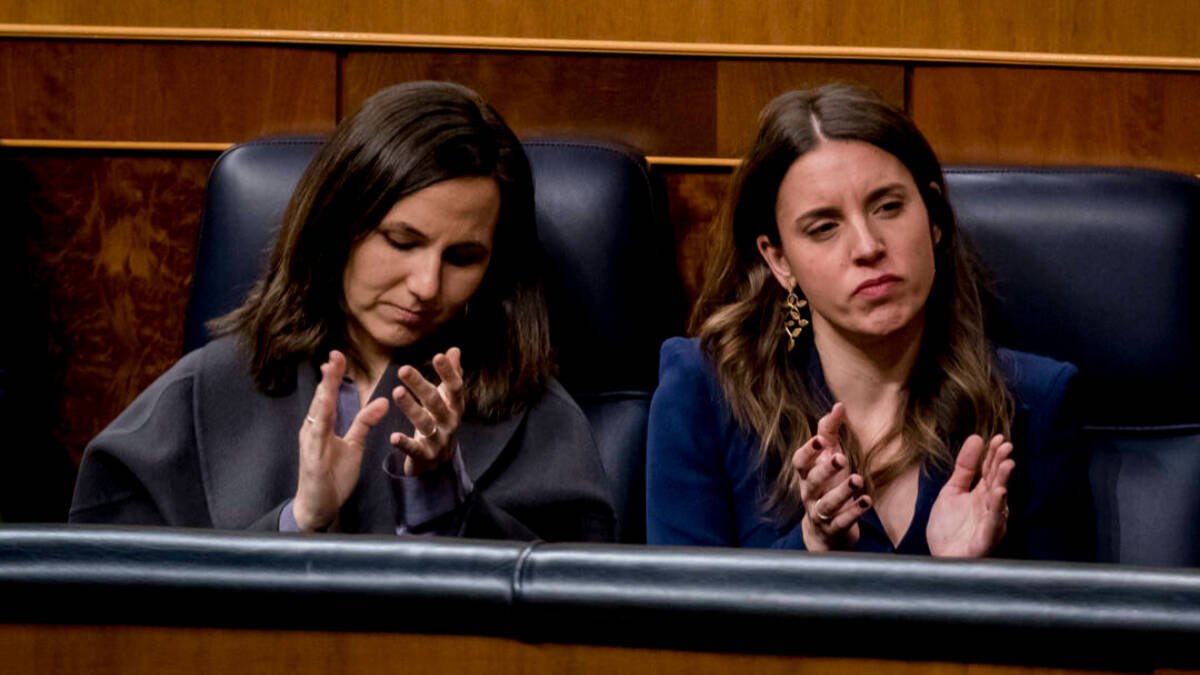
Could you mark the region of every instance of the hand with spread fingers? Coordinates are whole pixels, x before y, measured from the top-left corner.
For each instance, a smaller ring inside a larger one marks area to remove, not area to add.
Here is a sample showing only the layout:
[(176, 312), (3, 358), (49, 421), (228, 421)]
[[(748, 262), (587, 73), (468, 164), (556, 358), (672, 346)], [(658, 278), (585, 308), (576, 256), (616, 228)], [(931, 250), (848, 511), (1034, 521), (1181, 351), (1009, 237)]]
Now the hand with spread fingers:
[(845, 405), (837, 403), (830, 412), (818, 421), (817, 433), (793, 454), (792, 463), (801, 478), (800, 489), (805, 513), (801, 523), (805, 546), (811, 551), (843, 550), (849, 548), (859, 539), (858, 520), (871, 504), (870, 497), (862, 494), (864, 483), (860, 474), (850, 472), (848, 459), (840, 450), (839, 432), (846, 421)]
[(457, 443), (457, 432), (465, 407), (460, 349), (456, 347), (434, 356), (433, 365), (441, 381), (437, 386), (424, 378), (415, 368), (405, 365), (397, 372), (403, 385), (393, 389), (393, 401), (414, 426), (414, 434), (409, 436), (396, 432), (391, 435), (390, 442), (406, 455), (404, 471), (407, 476), (417, 476), (452, 459)]
[(1010, 457), (1014, 447), (1001, 435), (993, 436), (984, 453), (984, 441), (979, 435), (972, 435), (962, 445), (952, 474), (934, 502), (929, 518), (926, 535), (931, 555), (947, 557), (976, 557), (988, 555), (1006, 533), (1008, 519), (1007, 484), (1016, 463)]
[(358, 482), (365, 440), (369, 430), (385, 416), (389, 406), (386, 398), (378, 398), (363, 407), (355, 417), (344, 437), (338, 437), (335, 433), (338, 390), (347, 367), (345, 355), (335, 349), (320, 369), (322, 377), (310, 404), (308, 412), (299, 432), (299, 473), (297, 490), (292, 502), (293, 516), (302, 531), (323, 530), (331, 524)]

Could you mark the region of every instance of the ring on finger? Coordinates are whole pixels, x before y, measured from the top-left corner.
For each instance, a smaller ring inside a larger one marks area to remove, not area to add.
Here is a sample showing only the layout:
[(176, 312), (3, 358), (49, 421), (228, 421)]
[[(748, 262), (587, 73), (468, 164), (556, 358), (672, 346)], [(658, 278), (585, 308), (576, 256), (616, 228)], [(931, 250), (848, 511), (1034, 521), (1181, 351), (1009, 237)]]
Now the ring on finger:
[(307, 423), (314, 424), (317, 422), (317, 418), (315, 416), (311, 415), (306, 415), (305, 420)]
[(814, 507), (813, 511), (813, 515), (818, 522), (823, 523), (828, 523), (832, 521), (832, 516), (821, 512), (820, 507)]
[(438, 432), (438, 428), (436, 425), (428, 432), (424, 432), (420, 430), (415, 430), (414, 438), (419, 439), (423, 438), (429, 438), (435, 436)]

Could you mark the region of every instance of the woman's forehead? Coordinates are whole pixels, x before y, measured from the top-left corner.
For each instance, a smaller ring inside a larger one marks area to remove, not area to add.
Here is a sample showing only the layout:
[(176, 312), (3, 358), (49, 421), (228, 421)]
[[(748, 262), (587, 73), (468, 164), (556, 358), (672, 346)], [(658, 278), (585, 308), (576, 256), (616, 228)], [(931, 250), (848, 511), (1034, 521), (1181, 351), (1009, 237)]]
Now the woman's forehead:
[(841, 202), (848, 198), (861, 200), (884, 188), (895, 186), (910, 188), (915, 185), (913, 178), (903, 163), (893, 155), (869, 143), (858, 141), (831, 140), (822, 142), (812, 150), (796, 159), (788, 169), (781, 184), (778, 199), (781, 206), (784, 202), (793, 207), (805, 207), (826, 202)]

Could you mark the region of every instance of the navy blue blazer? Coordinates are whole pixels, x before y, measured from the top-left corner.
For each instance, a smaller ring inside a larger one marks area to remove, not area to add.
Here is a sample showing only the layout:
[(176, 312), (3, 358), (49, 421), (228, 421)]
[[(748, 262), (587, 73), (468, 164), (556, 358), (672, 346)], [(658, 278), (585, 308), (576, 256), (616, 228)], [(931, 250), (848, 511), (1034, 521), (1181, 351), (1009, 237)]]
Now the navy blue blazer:
[[(647, 482), (647, 533), (648, 543), (804, 549), (800, 523), (781, 523), (763, 509), (773, 476), (780, 470), (778, 463), (759, 463), (758, 436), (736, 424), (709, 360), (702, 355), (697, 339), (672, 338), (663, 344), (660, 356), (659, 384), (652, 401), (649, 420)], [(1000, 368), (1017, 404), (1013, 430), (1015, 468), (1009, 482), (1010, 515), (1007, 533), (993, 554), (999, 557), (1071, 560), (1089, 559), (1093, 555), (1091, 505), (1085, 457), (1077, 440), (1077, 429), (1067, 395), (1076, 372), (1075, 366), (1039, 356), (1002, 349), (996, 351)], [(925, 532), (931, 508), (949, 473), (923, 466), (913, 520), (905, 536), (894, 547), (873, 508), (860, 519), (860, 538), (854, 550), (865, 551), (929, 554)]]

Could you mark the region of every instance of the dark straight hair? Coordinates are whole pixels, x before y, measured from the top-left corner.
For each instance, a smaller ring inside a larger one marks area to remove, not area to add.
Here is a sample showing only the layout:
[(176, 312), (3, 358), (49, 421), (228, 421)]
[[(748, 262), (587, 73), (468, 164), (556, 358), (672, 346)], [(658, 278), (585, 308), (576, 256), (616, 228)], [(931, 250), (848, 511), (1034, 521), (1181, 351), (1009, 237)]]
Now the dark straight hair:
[(216, 332), (236, 334), (251, 354), (251, 367), (258, 388), (265, 393), (279, 396), (295, 389), (296, 369), (306, 362), (321, 363), (332, 348), (344, 350), (355, 363), (362, 363), (349, 341), (342, 275), (354, 243), (372, 232), (398, 200), (437, 183), (461, 177), (488, 176), (498, 183), (501, 202), (491, 259), (480, 287), (468, 302), (467, 309), (414, 351), (428, 354), (455, 345), (462, 347), (469, 411), (493, 419), (514, 413), (542, 392), (554, 369), (541, 282), (542, 257), (534, 220), (533, 184), (529, 164), (520, 142), (495, 109), (469, 88), (446, 82), (415, 82), (391, 86), (371, 96), (356, 113), (342, 121), (305, 171), (285, 212), (269, 265), (241, 307), (212, 323)]

